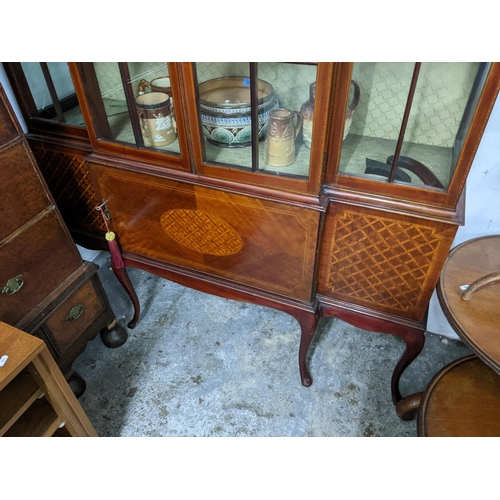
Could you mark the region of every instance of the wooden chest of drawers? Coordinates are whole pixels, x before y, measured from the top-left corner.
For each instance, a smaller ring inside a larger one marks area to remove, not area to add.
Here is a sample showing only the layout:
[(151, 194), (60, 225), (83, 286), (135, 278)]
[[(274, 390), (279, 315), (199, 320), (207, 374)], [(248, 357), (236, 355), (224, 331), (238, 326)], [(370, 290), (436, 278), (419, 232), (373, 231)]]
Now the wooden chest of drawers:
[(104, 343), (109, 347), (117, 347), (125, 342), (127, 335), (124, 329), (116, 325), (116, 319), (97, 275), (98, 265), (82, 261), (77, 249), (36, 164), (34, 157), (0, 86), (0, 183), (3, 187), (0, 199), (0, 320), (43, 339), (77, 395), (81, 395), (85, 389), (85, 382), (70, 369), (73, 361), (85, 348), (86, 344), (100, 332)]

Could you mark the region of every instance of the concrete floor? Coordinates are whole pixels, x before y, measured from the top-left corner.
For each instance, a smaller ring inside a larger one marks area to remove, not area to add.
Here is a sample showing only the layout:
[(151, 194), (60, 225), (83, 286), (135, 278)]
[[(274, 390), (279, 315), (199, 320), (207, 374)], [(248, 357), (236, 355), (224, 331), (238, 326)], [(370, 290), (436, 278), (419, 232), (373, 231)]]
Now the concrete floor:
[[(416, 421), (406, 422), (400, 420), (391, 401), (390, 382), (393, 369), (404, 350), (404, 343), (394, 336), (363, 331), (334, 318), (322, 318), (311, 348), (309, 366), (314, 385), (306, 389), (300, 382), (297, 357), (300, 334), (299, 324), (290, 316), (280, 311), (219, 298), (189, 289), (137, 269), (128, 268), (141, 304), (141, 318), (135, 329), (129, 331), (128, 342), (118, 349), (106, 349), (98, 336), (72, 366), (87, 381), (87, 389), (80, 402), (100, 436), (317, 436), (321, 437), (360, 436), (416, 436)], [(403, 375), (400, 386), (403, 396), (423, 390), (434, 375), (449, 362), (469, 354), (470, 350), (459, 341), (428, 334), (423, 352)], [(125, 326), (133, 314), (131, 302), (110, 270), (108, 254), (102, 253), (95, 260), (100, 266), (99, 275), (120, 324)]]

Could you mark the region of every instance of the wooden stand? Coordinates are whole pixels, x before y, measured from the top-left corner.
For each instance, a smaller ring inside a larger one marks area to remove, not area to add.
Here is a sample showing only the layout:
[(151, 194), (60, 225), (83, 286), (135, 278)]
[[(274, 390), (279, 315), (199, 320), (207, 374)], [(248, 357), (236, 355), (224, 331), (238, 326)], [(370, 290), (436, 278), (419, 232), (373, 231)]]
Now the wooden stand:
[(473, 354), (449, 364), (436, 375), (427, 388), (422, 398), (418, 415), (417, 431), (419, 436), (428, 437), (477, 437), (500, 436), (500, 376)]
[(8, 356), (4, 365), (0, 367), (0, 436), (13, 437), (46, 437), (50, 436), (97, 437), (96, 432), (76, 398), (43, 341), (0, 321), (0, 357)]
[(476, 354), (454, 361), (442, 369), (433, 379), (425, 391), (405, 398), (396, 405), (397, 413), (403, 420), (411, 420), (418, 413), (418, 436), (440, 437), (449, 436), (500, 436), (500, 344), (498, 335), (500, 323), (498, 272), (500, 261), (500, 235), (471, 239), (451, 251), (443, 269), (437, 288), (438, 297), (444, 313), (457, 334)]

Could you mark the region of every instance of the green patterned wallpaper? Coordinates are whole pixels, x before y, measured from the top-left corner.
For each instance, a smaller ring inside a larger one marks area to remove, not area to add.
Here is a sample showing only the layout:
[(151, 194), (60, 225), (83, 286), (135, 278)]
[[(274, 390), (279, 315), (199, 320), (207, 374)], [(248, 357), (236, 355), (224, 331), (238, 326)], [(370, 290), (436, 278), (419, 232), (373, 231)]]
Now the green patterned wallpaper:
[[(263, 63), (258, 63), (258, 77), (266, 81), (272, 85), (274, 89), (279, 102), (280, 107), (288, 108), (293, 111), (300, 111), (301, 106), (309, 97), (309, 87), (316, 79), (316, 66), (279, 63), (265, 62)], [(199, 83), (203, 82), (210, 79), (225, 76), (249, 76), (249, 63), (204, 62), (196, 65), (198, 79)]]
[[(116, 62), (96, 62), (94, 65), (101, 92), (103, 97), (111, 99), (117, 99), (121, 100), (125, 99), (118, 65)], [(168, 76), (168, 67), (166, 63), (150, 62), (145, 63), (143, 62), (129, 62), (128, 66), (133, 83), (134, 90), (137, 91), (138, 82), (142, 79), (150, 80), (160, 76)]]
[[(460, 123), (478, 67), (479, 63), (424, 63), (422, 65), (404, 141), (439, 146), (451, 147)], [(361, 98), (359, 106), (354, 114), (351, 133), (366, 136), (397, 140), (403, 116), (413, 71), (414, 63), (354, 63), (352, 78), (357, 81), (361, 89)]]
[[(451, 147), (462, 116), (479, 63), (423, 63), (404, 142), (412, 142), (440, 146)], [(350, 134), (397, 140), (413, 70), (414, 63), (391, 62), (369, 63), (354, 63), (353, 77), (361, 87), (361, 101), (354, 114)], [(280, 106), (297, 111), (309, 97), (309, 86), (316, 78), (316, 66), (280, 63), (264, 62), (258, 64), (258, 76), (272, 85), (276, 93)], [(249, 64), (244, 62), (196, 62), (197, 76), (199, 82), (223, 76), (249, 76)], [(124, 95), (117, 63), (94, 63), (99, 83), (104, 97), (123, 100)], [(150, 80), (156, 77), (169, 75), (166, 63), (137, 62), (128, 64), (135, 88), (142, 78)]]

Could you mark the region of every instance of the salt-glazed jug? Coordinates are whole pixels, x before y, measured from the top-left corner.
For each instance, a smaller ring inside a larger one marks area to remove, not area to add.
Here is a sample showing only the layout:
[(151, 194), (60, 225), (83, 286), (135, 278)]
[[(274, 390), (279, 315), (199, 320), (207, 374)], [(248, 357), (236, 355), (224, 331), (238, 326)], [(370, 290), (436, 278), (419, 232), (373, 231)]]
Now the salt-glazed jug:
[[(310, 84), (310, 94), (309, 98), (302, 106), (300, 112), (303, 119), (302, 131), (303, 129), (303, 142), (307, 147), (311, 148), (312, 135), (314, 111), (314, 107), (316, 90), (316, 82)], [(360, 98), (360, 88), (357, 82), (351, 79), (351, 85), (353, 88), (353, 97), (347, 108), (344, 129), (343, 139), (347, 138), (351, 125), (354, 111), (355, 111), (359, 104)]]
[[(290, 165), (295, 162), (296, 158), (295, 151), (295, 140), (301, 128), (302, 122), (302, 117), (299, 112), (290, 110), (285, 108), (279, 108), (270, 112), (264, 159), (267, 164), (273, 166), (282, 167)], [(296, 117), (296, 122), (295, 127), (293, 124), (294, 117)]]

